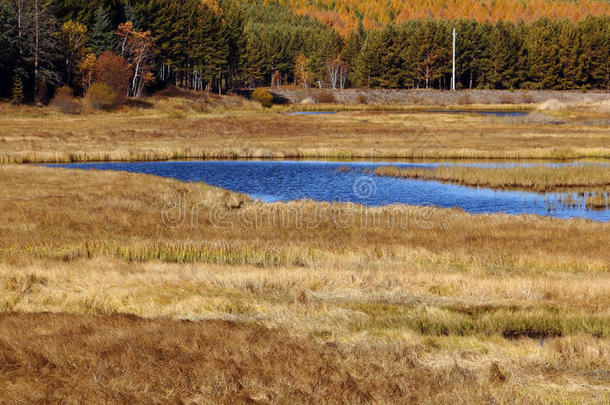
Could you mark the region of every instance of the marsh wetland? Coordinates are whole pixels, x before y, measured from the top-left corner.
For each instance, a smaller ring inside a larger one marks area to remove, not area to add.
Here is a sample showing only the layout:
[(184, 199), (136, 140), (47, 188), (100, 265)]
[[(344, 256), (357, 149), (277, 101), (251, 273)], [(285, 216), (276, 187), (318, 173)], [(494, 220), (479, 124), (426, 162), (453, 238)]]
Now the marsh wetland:
[(610, 225), (607, 208), (610, 132), (601, 123), (607, 116), (595, 111), (565, 111), (549, 114), (564, 125), (535, 118), (402, 111), (397, 113), (358, 111), (291, 117), (284, 110), (195, 112), (191, 104), (178, 100), (159, 100), (153, 109), (74, 117), (29, 109), (0, 118), (0, 310), (0, 398), (24, 398), (23, 402), (59, 402), (67, 397), (94, 402), (121, 400), (136, 403), (165, 402), (359, 402), (476, 403), (607, 403), (610, 399)]

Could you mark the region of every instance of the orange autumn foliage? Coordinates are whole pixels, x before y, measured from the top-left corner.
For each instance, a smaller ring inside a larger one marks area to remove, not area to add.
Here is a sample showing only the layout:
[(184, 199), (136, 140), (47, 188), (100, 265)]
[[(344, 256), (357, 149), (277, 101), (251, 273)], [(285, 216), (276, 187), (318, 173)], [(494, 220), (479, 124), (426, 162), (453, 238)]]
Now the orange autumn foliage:
[(404, 22), (409, 20), (426, 18), (449, 19), (471, 18), (480, 21), (496, 21), (501, 20), (530, 22), (545, 16), (555, 19), (577, 20), (590, 15), (610, 15), (610, 2), (603, 0), (584, 0), (580, 1), (556, 0), (498, 0), (491, 2), (480, 0), (324, 0), (318, 0), (313, 4), (308, 0), (277, 0), (280, 4), (290, 7), (299, 14), (308, 15), (321, 21), (346, 35), (357, 27), (359, 16), (362, 16), (364, 28), (373, 28), (392, 22)]

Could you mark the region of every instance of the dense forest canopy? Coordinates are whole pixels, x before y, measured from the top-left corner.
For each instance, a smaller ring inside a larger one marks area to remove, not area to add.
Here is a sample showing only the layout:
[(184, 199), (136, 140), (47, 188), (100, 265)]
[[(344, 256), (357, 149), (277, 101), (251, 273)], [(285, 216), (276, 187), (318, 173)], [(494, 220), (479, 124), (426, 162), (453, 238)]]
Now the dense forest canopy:
[(480, 22), (510, 21), (516, 23), (521, 21), (532, 22), (545, 16), (554, 19), (567, 19), (576, 21), (590, 15), (597, 16), (610, 16), (610, 2), (606, 0), (461, 0), (302, 0), (279, 0), (280, 4), (290, 7), (298, 13), (315, 17), (345, 34), (351, 32), (361, 19), (366, 28), (376, 28), (389, 23), (399, 23), (417, 19), (461, 19), (470, 18)]
[[(397, 10), (387, 17), (390, 23), (366, 28), (365, 19), (375, 15), (354, 4), (350, 9), (358, 18), (358, 23), (345, 36), (320, 20), (296, 13), (290, 8), (276, 2), (228, 0), (0, 0), (0, 97), (10, 97), (17, 102), (23, 100), (46, 101), (59, 86), (70, 86), (76, 94), (85, 94), (93, 82), (102, 81), (124, 96), (140, 96), (145, 89), (153, 90), (169, 84), (196, 90), (224, 92), (235, 88), (290, 84), (306, 87), (341, 88), (345, 86), (395, 88), (449, 88), (451, 71), (451, 30), (458, 29), (457, 88), (524, 88), (567, 89), (610, 88), (610, 16), (585, 16), (570, 12), (569, 18), (554, 19), (543, 17), (527, 22), (512, 22), (510, 18), (493, 21), (482, 18), (456, 19), (410, 18), (427, 16)], [(565, 4), (565, 11), (577, 4), (583, 11), (595, 13), (608, 5), (590, 0), (576, 3), (555, 1), (549, 3)], [(430, 0), (410, 10), (429, 10), (429, 16), (436, 16), (435, 0)], [(509, 1), (496, 0), (494, 10)], [(342, 11), (341, 2), (337, 0), (334, 7)], [(389, 7), (399, 2), (384, 1)], [(555, 10), (551, 15), (564, 15)], [(318, 1), (321, 10), (325, 1)]]

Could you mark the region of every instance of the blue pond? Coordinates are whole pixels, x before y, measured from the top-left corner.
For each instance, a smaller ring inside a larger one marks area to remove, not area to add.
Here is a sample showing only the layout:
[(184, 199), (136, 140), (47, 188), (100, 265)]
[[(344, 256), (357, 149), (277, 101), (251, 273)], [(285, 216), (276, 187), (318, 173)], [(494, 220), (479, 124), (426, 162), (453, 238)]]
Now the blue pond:
[(429, 113), (450, 114), (475, 114), (492, 116), (505, 117), (520, 117), (525, 116), (530, 112), (524, 111), (504, 111), (482, 110), (431, 110), (425, 112)]
[[(186, 181), (199, 181), (252, 196), (266, 202), (311, 199), (321, 201), (351, 202), (374, 206), (394, 204), (427, 205), (443, 207), (458, 207), (468, 212), (477, 214), (501, 212), (511, 214), (534, 214), (564, 218), (582, 217), (605, 222), (610, 221), (610, 210), (588, 210), (583, 206), (586, 194), (570, 193), (553, 193), (543, 194), (515, 191), (499, 191), (483, 188), (475, 188), (430, 181), (378, 177), (371, 173), (374, 168), (389, 163), (355, 162), (246, 160), (242, 161), (177, 161), (126, 163), (99, 163), (56, 165), (51, 166), (87, 169), (113, 170), (144, 173)], [(396, 167), (432, 167), (443, 163), (392, 163)], [(516, 164), (491, 164), (479, 163), (472, 166), (492, 166)], [(571, 199), (570, 204), (563, 204), (567, 197)]]
[(286, 113), (286, 115), (319, 115), (336, 114), (336, 112), (332, 111), (298, 111), (294, 112)]
[[(518, 117), (525, 116), (529, 113), (526, 111), (504, 111), (482, 110), (427, 110), (419, 111), (415, 110), (410, 112), (415, 113), (427, 113), (450, 114), (474, 114), (494, 116), (505, 117)], [(336, 114), (336, 111), (296, 111), (294, 112), (286, 113), (286, 115), (317, 115)]]

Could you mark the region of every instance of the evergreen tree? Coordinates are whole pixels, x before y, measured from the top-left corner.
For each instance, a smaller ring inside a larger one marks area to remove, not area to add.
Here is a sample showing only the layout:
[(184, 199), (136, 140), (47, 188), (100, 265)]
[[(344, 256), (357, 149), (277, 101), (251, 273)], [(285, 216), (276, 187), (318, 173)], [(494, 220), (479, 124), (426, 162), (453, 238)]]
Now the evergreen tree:
[(559, 35), (557, 39), (559, 48), (559, 59), (561, 76), (559, 80), (558, 87), (562, 89), (570, 89), (579, 87), (583, 85), (586, 78), (586, 73), (584, 67), (581, 39), (578, 31), (575, 25), (565, 20), (559, 23)]
[(10, 13), (8, 6), (4, 3), (0, 3), (0, 97), (6, 96), (10, 95), (11, 85), (14, 75), (15, 61), (18, 56), (17, 45), (16, 26), (15, 22)]
[(525, 45), (528, 57), (527, 64), (527, 74), (530, 82), (528, 87), (537, 88), (556, 88), (559, 84), (559, 79), (561, 71), (561, 66), (559, 62), (559, 56), (560, 52), (558, 40), (558, 32), (556, 24), (546, 17), (535, 22), (528, 28), (525, 40)]
[(224, 11), (223, 16), (226, 23), (226, 28), (229, 51), (228, 64), (228, 82), (230, 88), (237, 87), (243, 79), (242, 74), (245, 60), (244, 53), (246, 45), (246, 39), (244, 34), (246, 17), (245, 13), (245, 9), (242, 2), (234, 0), (224, 0), (219, 4)]
[(580, 36), (582, 45), (583, 61), (584, 68), (587, 76), (586, 82), (588, 86), (600, 88), (610, 89), (610, 17), (588, 17), (579, 23)]
[(455, 26), (457, 30), (456, 81), (456, 86), (471, 89), (477, 86), (479, 81), (480, 76), (488, 57), (487, 52), (488, 45), (487, 40), (491, 26), (484, 23), (478, 23), (474, 20), (459, 20)]
[(348, 76), (351, 83), (358, 86), (361, 84), (361, 77), (358, 76), (356, 69), (356, 63), (358, 56), (361, 51), (362, 45), (364, 39), (361, 35), (360, 30), (351, 32), (346, 41), (342, 51), (342, 58), (346, 65), (348, 69)]
[(518, 87), (519, 81), (524, 79), (518, 77), (518, 72), (523, 69), (523, 61), (522, 54), (523, 50), (522, 43), (517, 34), (517, 29), (514, 24), (505, 22), (499, 22), (493, 26), (489, 38), (488, 56), (484, 72), (484, 85), (497, 89), (508, 89)]
[(15, 46), (17, 55), (14, 62), (14, 73), (20, 76), (23, 86), (23, 93), (25, 98), (40, 102), (44, 100), (49, 91), (60, 83), (62, 66), (57, 51), (56, 39), (57, 25), (50, 6), (47, 2), (32, 2), (22, 1), (20, 2), (11, 2), (9, 10), (13, 21), (19, 20), (22, 24), (16, 24), (16, 39)]
[(13, 103), (16, 104), (22, 104), (24, 100), (23, 85), (21, 78), (19, 75), (15, 75), (14, 77), (12, 86), (11, 91), (11, 98)]
[(91, 47), (95, 54), (99, 56), (102, 53), (107, 50), (114, 50), (116, 42), (115, 39), (115, 30), (112, 24), (109, 16), (106, 10), (101, 6), (99, 6), (96, 13), (96, 21), (91, 31), (90, 41)]
[(355, 74), (359, 81), (360, 85), (366, 87), (379, 87), (381, 84), (380, 77), (384, 68), (380, 62), (380, 48), (382, 41), (381, 31), (376, 30), (374, 31), (368, 32), (362, 46), (361, 51), (356, 61), (355, 68)]

